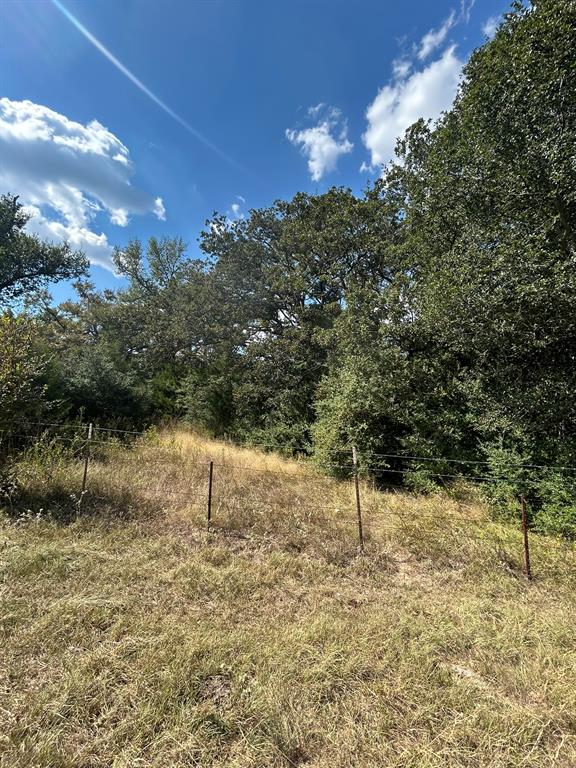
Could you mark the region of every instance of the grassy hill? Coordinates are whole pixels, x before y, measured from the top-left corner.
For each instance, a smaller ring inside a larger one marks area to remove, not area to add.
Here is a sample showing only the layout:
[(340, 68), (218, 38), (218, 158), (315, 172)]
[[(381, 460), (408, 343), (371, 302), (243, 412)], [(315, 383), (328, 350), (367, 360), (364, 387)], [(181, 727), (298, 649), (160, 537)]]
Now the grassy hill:
[[(177, 430), (139, 441), (133, 446), (95, 444), (81, 516), (69, 516), (77, 503), (83, 462), (60, 443), (30, 451), (18, 470), (25, 515), (7, 505), (0, 528), (0, 765), (60, 768), (167, 766), (287, 767), (502, 768), (576, 767), (576, 561), (572, 550), (551, 539), (531, 538), (535, 580), (529, 584), (522, 574), (522, 540), (519, 531), (491, 522), (486, 509), (472, 494), (421, 497), (380, 492), (365, 483), (361, 489), (367, 536), (365, 553), (359, 553), (352, 483), (326, 479), (305, 463), (211, 441)], [(205, 529), (209, 459), (214, 461), (213, 526)]]

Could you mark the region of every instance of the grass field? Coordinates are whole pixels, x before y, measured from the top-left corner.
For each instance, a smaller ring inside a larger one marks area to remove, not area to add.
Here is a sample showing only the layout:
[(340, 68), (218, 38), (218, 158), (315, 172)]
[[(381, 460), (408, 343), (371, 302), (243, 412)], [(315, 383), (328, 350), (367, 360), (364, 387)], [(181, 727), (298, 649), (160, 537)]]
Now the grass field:
[[(0, 766), (49, 768), (212, 766), (268, 768), (272, 766), (430, 768), (574, 768), (576, 764), (576, 561), (572, 552), (555, 541), (532, 537), (534, 583), (523, 577), (520, 532), (489, 521), (486, 508), (471, 495), (418, 497), (361, 487), (368, 534), (365, 553), (358, 552), (352, 484), (325, 479), (306, 464), (214, 442), (178, 430), (143, 441), (130, 450), (96, 445), (81, 517), (67, 515), (77, 500), (82, 462), (54, 449), (49, 462), (32, 453), (19, 469), (27, 513), (18, 515), (8, 505), (0, 527), (1, 610), (0, 617)], [(213, 530), (205, 528), (207, 459), (215, 460)]]

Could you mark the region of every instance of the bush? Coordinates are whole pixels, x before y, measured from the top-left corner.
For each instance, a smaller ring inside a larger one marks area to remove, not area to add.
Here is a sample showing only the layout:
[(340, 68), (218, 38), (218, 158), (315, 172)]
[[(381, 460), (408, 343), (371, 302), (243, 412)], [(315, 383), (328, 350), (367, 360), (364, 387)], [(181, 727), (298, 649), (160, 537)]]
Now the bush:
[(485, 495), (497, 517), (509, 522), (519, 521), (521, 514), (520, 497), (523, 495), (527, 499), (529, 524), (536, 532), (559, 535), (570, 539), (576, 538), (576, 476), (569, 474), (565, 471), (541, 469), (532, 462), (527, 454), (516, 449), (504, 448), (500, 445), (485, 447), (489, 463), (489, 475), (495, 479), (485, 487)]
[(533, 528), (539, 532), (559, 535), (569, 539), (576, 539), (576, 478), (567, 476), (557, 472), (549, 472), (538, 486), (538, 494), (539, 506), (533, 518)]

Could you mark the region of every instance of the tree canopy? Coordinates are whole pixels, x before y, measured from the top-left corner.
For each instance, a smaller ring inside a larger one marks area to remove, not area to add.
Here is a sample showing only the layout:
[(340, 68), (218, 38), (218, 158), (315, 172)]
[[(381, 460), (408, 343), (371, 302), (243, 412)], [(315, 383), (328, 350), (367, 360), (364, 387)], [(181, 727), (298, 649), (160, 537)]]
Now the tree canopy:
[(0, 304), (8, 304), (26, 294), (44, 287), (49, 283), (81, 276), (85, 273), (88, 266), (87, 260), (81, 252), (73, 251), (68, 244), (54, 245), (24, 231), (30, 216), (19, 201), (17, 195), (1, 195), (0, 200)]
[[(91, 418), (137, 425), (170, 416), (186, 419), (216, 434), (292, 450), (313, 450), (321, 465), (332, 470), (353, 443), (366, 453), (423, 456), (440, 472), (454, 459), (486, 462), (486, 473), (528, 462), (547, 465), (573, 464), (576, 448), (576, 3), (563, 0), (539, 0), (531, 5), (515, 2), (494, 38), (471, 55), (454, 105), (435, 125), (418, 120), (398, 142), (397, 158), (361, 196), (339, 187), (317, 195), (299, 193), (233, 222), (216, 213), (199, 237), (204, 259), (190, 259), (180, 238), (134, 242), (115, 252), (116, 269), (127, 279), (122, 290), (98, 292), (88, 283), (79, 283), (77, 300), (44, 312), (35, 322), (36, 344), (46, 357), (48, 391), (66, 414), (89, 413)], [(10, 299), (52, 280), (80, 274), (85, 262), (65, 246), (54, 248), (22, 232), (26, 219), (15, 197), (3, 198), (0, 231), (0, 291)], [(546, 527), (576, 532), (576, 489), (573, 481), (549, 473), (529, 491)]]

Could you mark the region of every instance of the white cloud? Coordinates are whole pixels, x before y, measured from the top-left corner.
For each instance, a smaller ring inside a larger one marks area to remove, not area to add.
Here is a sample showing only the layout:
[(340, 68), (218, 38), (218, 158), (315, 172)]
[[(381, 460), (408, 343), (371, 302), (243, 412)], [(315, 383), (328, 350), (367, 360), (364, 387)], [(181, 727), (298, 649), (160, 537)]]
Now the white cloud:
[(327, 173), (335, 170), (340, 156), (352, 152), (353, 144), (347, 139), (347, 125), (339, 109), (321, 104), (308, 109), (308, 115), (318, 122), (314, 126), (298, 130), (294, 129), (287, 129), (285, 135), (294, 146), (299, 147), (302, 153), (308, 159), (308, 169), (313, 180), (318, 181)]
[(363, 136), (364, 144), (370, 152), (372, 168), (390, 162), (393, 158), (396, 141), (410, 125), (420, 118), (429, 119), (437, 119), (442, 112), (450, 108), (456, 94), (463, 64), (455, 54), (455, 46), (451, 46), (436, 60), (420, 71), (415, 71), (408, 77), (393, 80), (382, 88), (368, 108), (366, 114), (368, 126)]
[(408, 75), (412, 68), (412, 63), (409, 59), (405, 58), (401, 58), (393, 61), (393, 75), (395, 79), (405, 79)]
[(309, 116), (314, 119), (318, 118), (321, 114), (321, 113), (327, 109), (327, 105), (322, 102), (314, 106), (310, 106), (307, 111)]
[(105, 234), (93, 232), (93, 219), (97, 214), (105, 213), (112, 224), (123, 227), (128, 224), (130, 214), (154, 213), (160, 219), (165, 219), (165, 210), (161, 198), (155, 199), (130, 183), (133, 170), (127, 147), (111, 132), (95, 120), (83, 125), (42, 105), (27, 101), (15, 101), (0, 98), (0, 154), (3, 159), (0, 168), (0, 192), (16, 193), (35, 215), (28, 225), (31, 231), (55, 241), (68, 240), (74, 247), (82, 248), (93, 262), (112, 270), (111, 255), (112, 249)]
[(456, 22), (456, 15), (453, 9), (449, 16), (437, 30), (431, 29), (425, 34), (421, 40), (417, 55), (419, 60), (423, 61), (435, 50), (442, 45), (446, 38), (448, 33)]
[(113, 249), (104, 233), (98, 234), (85, 227), (69, 224), (46, 218), (38, 206), (28, 205), (24, 208), (33, 217), (29, 223), (28, 228), (42, 238), (55, 242), (68, 241), (73, 249), (82, 249), (91, 262), (107, 269), (112, 270), (111, 254)]
[(475, 0), (460, 0), (460, 19), (467, 23), (469, 22), (471, 11), (475, 4)]
[(128, 217), (128, 212), (124, 209), (120, 208), (113, 211), (110, 216), (110, 221), (115, 225), (123, 227), (127, 226), (129, 220)]
[(495, 36), (498, 26), (500, 20), (498, 16), (489, 17), (482, 27), (483, 34), (489, 39), (491, 39)]
[(228, 226), (232, 225), (235, 221), (242, 220), (246, 218), (246, 216), (242, 208), (246, 201), (244, 197), (240, 195), (235, 195), (235, 201), (230, 204), (230, 208), (226, 212), (226, 219)]

